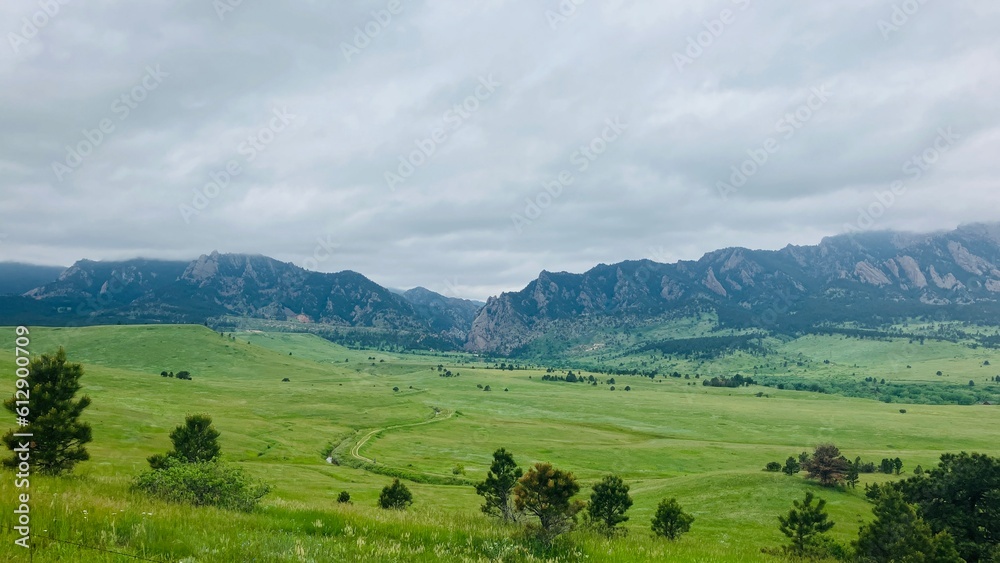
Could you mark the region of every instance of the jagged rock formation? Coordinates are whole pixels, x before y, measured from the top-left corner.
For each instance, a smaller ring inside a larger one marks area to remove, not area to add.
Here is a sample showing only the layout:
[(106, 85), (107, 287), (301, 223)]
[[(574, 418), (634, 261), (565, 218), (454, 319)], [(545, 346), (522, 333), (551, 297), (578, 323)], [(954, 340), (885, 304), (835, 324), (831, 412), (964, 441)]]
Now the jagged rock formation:
[[(789, 246), (776, 252), (733, 248), (710, 252), (697, 261), (683, 261), (670, 265), (641, 260), (598, 266), (583, 274), (545, 272), (522, 290), (491, 298), (473, 323), (465, 349), (478, 352), (510, 353), (541, 335), (554, 322), (575, 318), (584, 323), (591, 317), (646, 318), (688, 310), (711, 308), (729, 325), (775, 327), (765, 320), (780, 313), (785, 324), (821, 321), (827, 314), (831, 320), (868, 320), (890, 316), (942, 312), (975, 313), (1000, 302), (1000, 224), (976, 224), (945, 233), (922, 234), (874, 232), (828, 237), (816, 246)], [(946, 307), (979, 305), (972, 310), (942, 309)]]

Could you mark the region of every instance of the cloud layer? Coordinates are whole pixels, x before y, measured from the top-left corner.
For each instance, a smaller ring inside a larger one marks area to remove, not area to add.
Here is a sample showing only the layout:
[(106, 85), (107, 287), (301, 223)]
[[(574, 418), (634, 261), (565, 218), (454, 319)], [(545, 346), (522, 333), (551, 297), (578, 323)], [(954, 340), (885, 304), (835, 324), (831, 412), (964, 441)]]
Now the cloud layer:
[(660, 2), (574, 0), (453, 2), (259, 3), (235, 1), (80, 2), (6, 2), (0, 9), (0, 78), (0, 259), (66, 265), (80, 258), (119, 259), (138, 256), (189, 259), (208, 251), (261, 253), (323, 271), (354, 269), (389, 287), (423, 287), (474, 299), (521, 287), (543, 269), (581, 271), (598, 263), (643, 258), (673, 262), (726, 246), (774, 247), (810, 243), (850, 228), (943, 229), (965, 222), (997, 220), (1000, 141), (1000, 6), (971, 0), (763, 4), (752, 0)]

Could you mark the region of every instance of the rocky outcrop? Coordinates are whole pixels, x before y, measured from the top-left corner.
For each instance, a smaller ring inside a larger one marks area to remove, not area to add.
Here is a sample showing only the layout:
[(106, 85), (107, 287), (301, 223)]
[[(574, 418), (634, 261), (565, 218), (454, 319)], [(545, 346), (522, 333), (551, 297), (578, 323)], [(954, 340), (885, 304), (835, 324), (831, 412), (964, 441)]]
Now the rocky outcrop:
[[(705, 254), (700, 260), (663, 264), (647, 261), (601, 265), (581, 274), (545, 272), (522, 291), (499, 295), (478, 313), (466, 345), (468, 350), (508, 353), (544, 334), (555, 323), (592, 323), (614, 318), (620, 324), (694, 308), (711, 307), (737, 322), (747, 323), (769, 311), (799, 311), (799, 317), (824, 319), (815, 312), (827, 310), (845, 319), (891, 314), (909, 315), (923, 307), (995, 305), (1000, 288), (1000, 274), (994, 264), (1000, 264), (1000, 225), (968, 225), (951, 232), (924, 234), (874, 232), (828, 237), (815, 246), (789, 246), (773, 252), (733, 247)], [(948, 314), (928, 309), (925, 313)]]

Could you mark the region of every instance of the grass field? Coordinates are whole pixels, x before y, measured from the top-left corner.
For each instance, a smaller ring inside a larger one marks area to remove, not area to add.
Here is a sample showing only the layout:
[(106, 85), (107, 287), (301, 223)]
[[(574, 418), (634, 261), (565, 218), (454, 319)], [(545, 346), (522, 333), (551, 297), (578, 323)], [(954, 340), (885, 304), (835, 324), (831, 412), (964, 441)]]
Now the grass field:
[[(42, 539), (41, 535), (163, 561), (578, 561), (778, 561), (760, 550), (782, 544), (776, 518), (809, 489), (828, 501), (837, 540), (848, 542), (871, 513), (862, 490), (823, 490), (801, 478), (763, 472), (763, 465), (834, 441), (849, 458), (901, 457), (907, 470), (933, 465), (941, 453), (965, 450), (1000, 455), (995, 433), (997, 406), (908, 405), (768, 388), (715, 389), (694, 380), (616, 376), (616, 386), (542, 381), (545, 370), (497, 371), (467, 355), (409, 354), (347, 349), (309, 334), (242, 332), (226, 337), (200, 326), (118, 326), (32, 329), (31, 353), (48, 353), (64, 345), (71, 360), (85, 365), (84, 390), (94, 400), (84, 417), (95, 428), (90, 459), (71, 478), (32, 477), (33, 531), (37, 536), (34, 561), (125, 561), (129, 558)], [(608, 540), (584, 530), (571, 533), (551, 554), (541, 554), (512, 529), (495, 524), (478, 511), (479, 499), (471, 486), (438, 483), (482, 480), (496, 447), (511, 450), (522, 467), (542, 460), (577, 473), (587, 496), (592, 483), (612, 471), (627, 480), (635, 500), (626, 538)], [(684, 373), (723, 374), (769, 364), (758, 373), (812, 377), (891, 377), (895, 383), (987, 380), (1000, 355), (948, 343), (869, 342), (835, 336), (811, 336), (781, 344), (780, 355), (766, 359), (736, 355), (711, 363), (678, 360), (675, 367)], [(146, 467), (145, 457), (169, 449), (168, 432), (192, 413), (209, 413), (220, 431), (224, 457), (275, 486), (257, 514), (235, 514), (208, 508), (193, 509), (149, 500), (129, 491), (130, 480)], [(658, 500), (674, 496), (696, 519), (691, 533), (674, 543), (651, 538), (648, 524)], [(379, 491), (392, 478), (363, 468), (362, 458), (376, 460), (375, 471), (411, 475), (415, 503), (407, 513), (388, 513), (374, 507)], [(13, 514), (4, 510), (0, 560), (28, 560), (13, 543)], [(0, 329), (10, 342), (0, 357), (0, 390), (13, 390), (13, 329)], [(7, 473), (0, 484), (2, 498), (14, 498), (13, 476)], [(159, 377), (162, 371), (191, 371), (193, 381)], [(355, 503), (341, 506), (334, 501), (341, 490), (349, 491)], [(322, 455), (332, 447), (341, 465), (328, 464)], [(438, 364), (461, 375), (439, 378)], [(453, 475), (455, 464), (463, 464), (466, 475)], [(863, 482), (887, 477), (866, 475)]]

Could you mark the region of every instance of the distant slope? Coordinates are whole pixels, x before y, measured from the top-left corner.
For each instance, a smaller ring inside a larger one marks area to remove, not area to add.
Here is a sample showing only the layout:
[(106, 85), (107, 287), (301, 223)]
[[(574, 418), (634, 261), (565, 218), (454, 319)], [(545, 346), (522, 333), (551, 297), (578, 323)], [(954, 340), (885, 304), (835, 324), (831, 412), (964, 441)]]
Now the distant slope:
[(402, 296), (410, 303), (421, 316), (429, 320), (433, 330), (464, 339), (477, 315), (484, 303), (469, 300), (447, 297), (422, 287), (418, 287), (403, 293)]
[(699, 260), (662, 264), (646, 260), (598, 266), (582, 274), (543, 272), (523, 290), (491, 298), (475, 319), (465, 348), (471, 351), (510, 354), (542, 336), (555, 323), (574, 322), (585, 325), (612, 319), (633, 324), (664, 315), (692, 314), (701, 311), (716, 311), (721, 325), (737, 328), (756, 327), (781, 332), (790, 332), (825, 322), (879, 324), (898, 318), (926, 315), (947, 318), (989, 320), (1000, 311), (1000, 223), (964, 226), (952, 232), (928, 234), (876, 232), (828, 237), (817, 246), (790, 246), (774, 252), (733, 247), (708, 253)]
[(55, 281), (66, 268), (59, 266), (45, 266), (12, 262), (0, 262), (0, 295), (19, 295), (44, 284)]
[(80, 261), (64, 271), (57, 279), (26, 292), (26, 298), (0, 300), (0, 323), (35, 322), (66, 325), (124, 323), (202, 323), (222, 316), (241, 317), (349, 327), (364, 327), (440, 335), (458, 346), (463, 343), (475, 312), (470, 312), (472, 306), (429, 293), (411, 296), (415, 301), (395, 294), (356, 272), (318, 273), (260, 255), (221, 254), (214, 252), (189, 262), (138, 259), (118, 262)]

